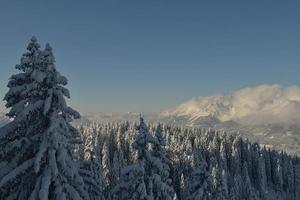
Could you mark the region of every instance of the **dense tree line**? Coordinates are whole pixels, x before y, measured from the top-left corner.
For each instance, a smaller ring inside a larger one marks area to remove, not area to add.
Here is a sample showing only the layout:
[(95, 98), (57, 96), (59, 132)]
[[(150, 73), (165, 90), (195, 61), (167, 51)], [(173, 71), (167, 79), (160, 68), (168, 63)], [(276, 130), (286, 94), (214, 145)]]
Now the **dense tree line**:
[(140, 124), (118, 123), (104, 124), (92, 124), (88, 126), (81, 126), (80, 129), (85, 143), (77, 147), (81, 160), (84, 160), (84, 152), (89, 138), (93, 138), (100, 145), (98, 159), (102, 169), (101, 173), (103, 185), (103, 189), (106, 199), (296, 199), (300, 198), (300, 161), (298, 157), (288, 155), (283, 152), (278, 152), (240, 138), (236, 136), (209, 129), (175, 127), (158, 124), (150, 124), (148, 129), (141, 117)]
[(119, 123), (99, 124), (95, 123), (75, 128), (70, 124), (72, 120), (80, 117), (79, 113), (67, 106), (65, 99), (70, 97), (69, 91), (65, 88), (68, 80), (56, 70), (55, 61), (51, 47), (47, 44), (42, 50), (35, 37), (33, 37), (16, 68), (22, 72), (11, 77), (8, 84), (9, 90), (4, 98), (6, 102), (6, 107), (10, 109), (8, 116), (12, 119), (9, 123), (0, 129), (0, 200), (45, 200), (49, 199), (62, 200), (128, 200), (168, 200), (237, 199), (300, 199), (300, 161), (299, 157), (292, 156), (263, 147), (235, 136), (209, 129), (176, 127), (160, 124), (151, 124), (147, 125), (141, 116), (139, 123)]

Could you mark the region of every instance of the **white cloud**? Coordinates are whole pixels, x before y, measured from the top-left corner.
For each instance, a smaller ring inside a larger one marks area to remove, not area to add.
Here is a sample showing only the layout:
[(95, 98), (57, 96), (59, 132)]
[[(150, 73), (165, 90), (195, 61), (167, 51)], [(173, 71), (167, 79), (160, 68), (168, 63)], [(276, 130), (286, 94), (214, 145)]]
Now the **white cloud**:
[(198, 117), (212, 115), (223, 121), (233, 120), (245, 124), (264, 124), (268, 123), (273, 124), (275, 123), (292, 124), (300, 123), (300, 87), (296, 86), (285, 87), (278, 85), (258, 85), (260, 86), (246, 88), (235, 92), (229, 95), (224, 95), (204, 97), (195, 98), (180, 105), (176, 108), (163, 113), (165, 115), (189, 116), (192, 119), (197, 119)]

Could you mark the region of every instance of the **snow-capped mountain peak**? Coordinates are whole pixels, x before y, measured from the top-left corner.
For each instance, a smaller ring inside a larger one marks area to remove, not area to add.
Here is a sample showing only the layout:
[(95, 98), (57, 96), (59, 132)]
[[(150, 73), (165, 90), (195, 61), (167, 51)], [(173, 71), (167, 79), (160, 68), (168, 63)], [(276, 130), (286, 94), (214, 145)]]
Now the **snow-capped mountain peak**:
[(160, 115), (163, 117), (177, 116), (180, 117), (185, 116), (183, 117), (188, 117), (192, 120), (195, 120), (199, 118), (204, 117), (210, 116), (219, 118), (222, 114), (228, 112), (228, 107), (229, 109), (227, 97), (219, 95), (220, 96), (200, 97), (194, 98), (188, 101), (181, 104), (177, 107), (172, 109), (163, 111)]
[(229, 133), (234, 133), (241, 132), (242, 136), (254, 141), (259, 141), (260, 143), (279, 150), (283, 150), (291, 153), (300, 154), (299, 145), (300, 125), (300, 87), (295, 86), (285, 87), (278, 85), (261, 85), (254, 87), (246, 88), (227, 95), (211, 96), (194, 98), (174, 108), (166, 110), (160, 113), (161, 119), (168, 123), (190, 126), (210, 127), (219, 130), (225, 131)]
[(300, 122), (300, 119), (298, 113), (300, 113), (300, 87), (295, 86), (285, 87), (278, 85), (261, 85), (259, 86), (247, 88), (240, 90), (228, 95), (223, 95), (203, 97), (194, 98), (181, 104), (175, 108), (166, 110), (160, 113), (160, 117), (185, 117), (192, 121), (196, 120), (201, 117), (206, 117), (210, 116), (218, 119), (223, 122), (232, 120), (244, 124), (251, 124), (255, 125), (260, 124), (295, 124)]

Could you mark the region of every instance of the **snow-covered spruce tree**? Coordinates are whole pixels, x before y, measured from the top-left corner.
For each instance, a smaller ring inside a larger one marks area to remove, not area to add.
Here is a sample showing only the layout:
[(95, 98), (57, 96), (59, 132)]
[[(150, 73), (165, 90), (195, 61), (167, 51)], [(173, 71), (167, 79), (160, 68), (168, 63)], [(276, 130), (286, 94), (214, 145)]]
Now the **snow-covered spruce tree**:
[(220, 164), (216, 164), (216, 165), (212, 167), (212, 171), (211, 175), (213, 187), (213, 190), (212, 195), (213, 199), (224, 200), (228, 199), (228, 188), (225, 176), (225, 171), (218, 165)]
[(219, 163), (220, 161), (219, 168), (221, 175), (220, 180), (221, 184), (221, 188), (222, 194), (225, 198), (225, 199), (228, 198), (228, 173), (227, 156), (227, 152), (226, 148), (227, 142), (226, 135), (223, 135), (222, 141), (220, 145), (220, 158)]
[(146, 169), (145, 171), (146, 163), (146, 157), (150, 154), (148, 148), (148, 141), (151, 136), (147, 132), (147, 128), (142, 118), (141, 118), (139, 127), (139, 131), (133, 144), (133, 148), (137, 151), (137, 163), (134, 163), (121, 169), (121, 176), (119, 181), (112, 191), (112, 199), (117, 200), (117, 199), (124, 200), (128, 199), (137, 200), (144, 200), (149, 199), (149, 191), (146, 190), (149, 189), (145, 186), (149, 183), (149, 179), (146, 180)]
[(248, 166), (246, 162), (243, 164), (242, 173), (242, 178), (243, 182), (242, 189), (240, 192), (242, 196), (242, 199), (249, 200), (256, 200), (259, 198), (256, 195), (255, 191), (251, 183), (250, 176), (249, 178), (248, 171)]
[(211, 179), (210, 175), (207, 169), (205, 160), (204, 160), (201, 152), (199, 151), (195, 151), (193, 155), (193, 159), (192, 166), (193, 170), (189, 177), (188, 176), (187, 185), (186, 199), (189, 200), (205, 200), (210, 199), (211, 195), (211, 185), (212, 187)]
[(230, 170), (231, 172), (229, 182), (230, 187), (229, 192), (229, 198), (232, 199), (241, 199), (242, 197), (241, 198), (242, 192), (241, 194), (243, 181), (242, 178), (242, 139), (238, 137), (235, 137), (233, 140), (231, 154)]
[(295, 194), (293, 193), (295, 185), (294, 184), (295, 181), (294, 178), (295, 177), (294, 172), (293, 165), (291, 160), (289, 160), (287, 164), (288, 165), (287, 168), (287, 174), (285, 175), (286, 179), (286, 186), (287, 190), (286, 188), (288, 194)]
[(110, 176), (111, 172), (110, 170), (111, 168), (109, 156), (108, 146), (107, 142), (105, 142), (102, 151), (102, 166), (103, 176), (104, 184), (106, 188), (106, 190), (110, 190), (107, 188), (109, 188), (111, 181)]
[(111, 195), (108, 199), (115, 200), (127, 200), (129, 199), (134, 200), (147, 200), (147, 196), (146, 185), (144, 181), (145, 173), (143, 166), (141, 166), (141, 163), (137, 163), (124, 167), (121, 171), (121, 175), (119, 183), (115, 186), (111, 193)]
[(70, 97), (69, 92), (64, 86), (67, 84), (67, 79), (57, 71), (54, 62), (55, 62), (51, 47), (47, 44), (45, 50), (40, 50), (40, 46), (34, 36), (26, 49), (29, 51), (22, 55), (21, 62), (16, 67), (21, 73), (12, 76), (8, 84), (9, 90), (4, 99), (7, 102), (6, 107), (11, 109), (7, 115), (13, 120), (0, 130), (0, 143), (1, 147), (0, 154), (0, 199), (16, 199), (21, 200), (26, 199), (36, 200), (57, 199), (90, 199), (87, 193), (84, 189), (84, 184), (82, 178), (78, 172), (78, 167), (72, 156), (73, 144), (78, 141), (80, 136), (76, 129), (69, 125), (73, 118), (78, 118), (81, 116), (66, 104), (64, 97)]
[(273, 176), (273, 180), (275, 188), (278, 192), (281, 192), (282, 190), (283, 181), (282, 172), (282, 165), (280, 156), (277, 156), (277, 158), (273, 160), (274, 164), (275, 168), (274, 166)]
[(125, 166), (125, 162), (122, 150), (120, 153), (118, 153), (116, 152), (114, 156), (113, 165), (111, 169), (110, 170), (112, 171), (113, 177), (113, 183), (117, 183), (119, 181), (121, 174), (121, 169)]
[(87, 130), (90, 130), (82, 125), (79, 126), (77, 126), (76, 129), (80, 131), (79, 132), (81, 135), (81, 143), (80, 143), (76, 145), (75, 146), (74, 154), (76, 159), (79, 160), (84, 160), (85, 152), (84, 152), (85, 150), (84, 145), (86, 142), (87, 134)]
[(110, 127), (109, 129), (109, 126), (114, 126), (111, 124), (107, 124), (107, 130), (105, 131), (107, 135), (106, 136), (108, 137), (104, 144), (102, 151), (102, 156), (103, 174), (103, 178), (105, 183), (106, 191), (106, 196), (109, 190), (110, 191), (115, 184), (116, 186), (116, 183), (114, 179), (114, 175), (112, 170), (111, 170), (113, 166), (113, 161), (115, 154), (117, 151), (116, 138), (115, 140), (116, 134), (115, 127)]
[(272, 176), (271, 161), (270, 152), (269, 148), (267, 151), (266, 147), (264, 147), (263, 152), (265, 159), (265, 166), (266, 170), (264, 171), (266, 171), (267, 185), (271, 186), (272, 184)]
[(295, 199), (300, 199), (300, 164), (296, 164), (294, 167), (294, 187)]
[(152, 144), (153, 148), (151, 153), (152, 154), (148, 156), (149, 165), (151, 166), (150, 171), (151, 176), (150, 178), (152, 182), (153, 189), (154, 199), (160, 199), (171, 200), (173, 195), (174, 191), (171, 184), (172, 182), (170, 178), (169, 179), (170, 173), (169, 162), (164, 146), (165, 146), (165, 142), (162, 133), (162, 129), (160, 123), (156, 129), (155, 135), (155, 139)]
[(100, 158), (99, 133), (98, 135), (95, 131), (90, 131), (86, 138), (84, 146), (85, 148), (84, 159), (81, 163), (79, 174), (82, 175), (85, 185), (85, 187), (89, 194), (91, 200), (103, 200), (105, 199), (103, 194), (104, 189), (104, 185), (102, 177), (102, 168)]
[[(134, 149), (137, 151), (137, 163), (126, 167), (121, 171), (121, 177), (120, 182), (114, 190), (115, 198), (117, 195), (119, 199), (124, 199), (124, 197), (131, 199), (139, 198), (137, 199), (161, 199), (172, 200), (173, 194), (173, 190), (171, 186), (171, 181), (169, 178), (169, 167), (167, 161), (166, 153), (162, 146), (163, 142), (161, 132), (157, 132), (156, 135), (157, 138), (152, 137), (148, 130), (147, 126), (144, 122), (143, 118), (140, 119), (139, 131), (133, 144)], [(131, 175), (138, 175), (142, 177), (128, 177)], [(135, 190), (131, 187), (142, 188), (139, 190)], [(150, 143), (152, 145), (152, 149), (150, 151), (149, 147)], [(128, 191), (135, 191), (131, 194), (128, 194)], [(160, 127), (157, 131), (162, 131)], [(123, 187), (127, 184), (126, 188)], [(127, 183), (123, 182), (127, 180)], [(137, 195), (137, 192), (141, 194)], [(126, 196), (123, 195), (126, 193)]]
[(258, 171), (259, 175), (257, 180), (256, 181), (258, 184), (260, 192), (261, 198), (266, 198), (267, 192), (266, 193), (267, 185), (266, 169), (265, 162), (266, 164), (265, 159), (262, 154), (259, 155), (258, 166)]

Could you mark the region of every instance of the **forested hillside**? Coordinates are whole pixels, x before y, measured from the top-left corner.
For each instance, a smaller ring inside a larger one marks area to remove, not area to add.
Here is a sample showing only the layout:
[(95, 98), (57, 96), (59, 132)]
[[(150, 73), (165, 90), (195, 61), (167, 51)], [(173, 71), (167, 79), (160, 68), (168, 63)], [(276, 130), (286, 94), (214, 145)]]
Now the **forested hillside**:
[[(257, 143), (253, 144), (238, 137), (208, 129), (193, 129), (173, 127), (166, 125), (156, 125), (152, 124), (147, 127), (141, 118), (140, 124), (119, 123), (113, 124), (93, 124), (89, 126), (80, 127), (84, 143), (78, 147), (77, 153), (80, 160), (90, 161), (100, 167), (99, 175), (102, 181), (101, 185), (104, 196), (109, 199), (217, 199), (300, 199), (300, 161), (298, 157), (292, 157), (282, 152), (278, 152), (261, 147)], [(90, 151), (97, 159), (91, 160)]]

